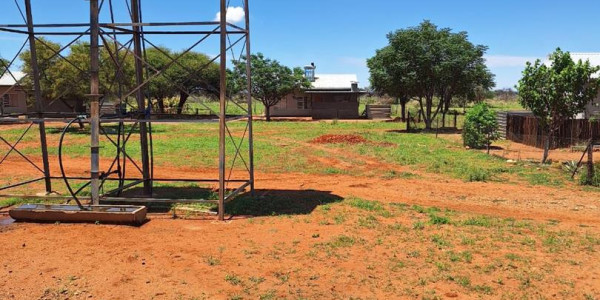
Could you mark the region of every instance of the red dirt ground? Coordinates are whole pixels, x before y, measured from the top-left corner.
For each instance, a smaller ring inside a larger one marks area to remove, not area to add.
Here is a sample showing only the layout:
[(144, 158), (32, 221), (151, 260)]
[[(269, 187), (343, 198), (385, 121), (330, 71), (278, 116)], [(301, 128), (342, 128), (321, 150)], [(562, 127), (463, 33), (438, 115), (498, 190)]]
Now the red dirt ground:
[[(324, 226), (318, 212), (306, 215), (287, 217), (262, 217), (246, 220), (241, 216), (223, 224), (214, 220), (173, 220), (164, 215), (153, 215), (148, 223), (138, 228), (106, 225), (46, 224), (12, 224), (4, 226), (0, 216), (0, 299), (228, 299), (249, 289), (252, 294), (271, 295), (275, 298), (291, 295), (313, 299), (361, 297), (366, 298), (394, 298), (385, 288), (391, 282), (399, 287), (414, 288), (418, 279), (427, 270), (411, 269), (399, 276), (382, 269), (372, 269), (367, 263), (396, 255), (396, 250), (409, 251), (416, 248), (426, 252), (418, 240), (404, 242), (400, 250), (381, 247), (371, 251), (361, 247), (349, 248), (341, 258), (306, 259), (315, 242), (326, 241), (346, 232), (344, 226)], [(307, 190), (327, 192), (342, 197), (357, 197), (389, 203), (401, 203), (440, 207), (470, 214), (480, 214), (542, 223), (558, 221), (561, 230), (600, 234), (600, 194), (587, 192), (575, 187), (558, 188), (542, 186), (515, 185), (508, 183), (471, 183), (413, 170), (420, 178), (411, 179), (291, 173), (256, 173), (257, 189), (265, 191), (298, 190), (298, 198)], [(600, 267), (597, 253), (577, 253), (567, 258), (586, 263), (559, 271), (580, 289), (600, 296)], [(216, 170), (162, 167), (157, 170), (157, 177), (186, 177), (192, 172), (198, 177), (216, 175)], [(439, 280), (432, 287), (447, 298), (470, 299), (476, 295), (458, 291), (455, 285)], [(0, 175), (10, 170), (12, 176), (34, 175), (36, 171), (23, 162), (3, 164)], [(359, 168), (376, 171), (389, 170), (389, 165), (347, 153), (347, 158), (361, 161)], [(68, 159), (68, 167), (72, 175), (86, 174), (89, 162), (84, 159)], [(536, 266), (547, 266), (553, 263), (556, 257), (546, 253), (531, 252)], [(537, 295), (562, 298), (559, 285), (548, 285), (541, 288)], [(522, 292), (519, 282), (507, 281), (500, 289)], [(361, 142), (346, 136), (317, 139), (325, 143), (336, 141)], [(495, 258), (480, 255), (473, 263), (482, 265)], [(347, 167), (333, 156), (324, 163), (339, 167)], [(368, 231), (360, 232), (367, 241), (379, 238)], [(249, 286), (250, 278), (263, 278), (264, 282)], [(312, 146), (325, 151), (337, 151), (318, 144)], [(237, 284), (232, 274), (239, 276), (245, 282)], [(499, 252), (492, 255), (502, 257), (507, 253)], [(293, 252), (286, 250), (290, 245), (295, 245)], [(52, 165), (54, 175), (58, 171), (56, 165)], [(412, 220), (398, 220), (409, 225)]]
[(353, 135), (349, 134), (345, 135), (335, 135), (329, 134), (331, 135), (323, 135), (314, 139), (312, 142), (314, 143), (321, 144), (332, 144), (336, 143), (357, 144), (366, 143), (367, 141), (366, 139), (361, 136), (357, 135)]

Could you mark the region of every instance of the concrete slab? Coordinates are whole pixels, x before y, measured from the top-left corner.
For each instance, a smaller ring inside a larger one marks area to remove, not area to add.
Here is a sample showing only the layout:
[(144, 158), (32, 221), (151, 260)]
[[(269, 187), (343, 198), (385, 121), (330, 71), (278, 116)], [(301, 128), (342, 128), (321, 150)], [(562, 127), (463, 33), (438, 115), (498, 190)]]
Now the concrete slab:
[(82, 209), (76, 205), (56, 205), (34, 204), (25, 204), (9, 210), (9, 215), (14, 219), (18, 221), (33, 222), (54, 222), (77, 223), (93, 223), (97, 222), (111, 224), (124, 224), (141, 225), (146, 221), (147, 208), (144, 206), (108, 205), (86, 206)]

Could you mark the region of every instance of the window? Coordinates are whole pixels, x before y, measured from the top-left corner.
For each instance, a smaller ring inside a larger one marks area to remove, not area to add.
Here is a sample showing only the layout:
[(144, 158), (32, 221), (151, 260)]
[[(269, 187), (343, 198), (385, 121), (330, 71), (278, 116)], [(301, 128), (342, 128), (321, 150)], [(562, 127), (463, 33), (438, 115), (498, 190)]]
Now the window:
[(309, 104), (308, 97), (294, 97), (294, 98), (296, 101), (297, 105), (297, 109), (307, 109), (309, 108)]
[(310, 67), (306, 67), (305, 70), (305, 79), (306, 77), (309, 81), (314, 82), (315, 80), (315, 69)]
[(14, 100), (14, 98), (12, 94), (4, 94), (2, 97), (2, 103), (4, 107), (15, 107), (17, 106)]

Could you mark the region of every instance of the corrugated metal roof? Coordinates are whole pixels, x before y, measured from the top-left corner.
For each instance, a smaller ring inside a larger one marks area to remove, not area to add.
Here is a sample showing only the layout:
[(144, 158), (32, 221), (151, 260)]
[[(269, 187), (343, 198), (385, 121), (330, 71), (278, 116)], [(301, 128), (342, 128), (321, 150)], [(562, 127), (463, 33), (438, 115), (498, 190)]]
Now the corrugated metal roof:
[[(0, 78), (0, 86), (11, 86), (16, 84), (16, 82), (11, 75), (7, 72)], [(13, 71), (12, 74), (16, 80), (18, 80), (22, 79), (25, 75), (25, 73), (16, 71)]]
[(357, 83), (358, 79), (356, 74), (315, 74), (315, 82), (312, 83), (312, 89), (327, 90), (341, 90), (346, 89), (350, 90), (352, 87), (352, 83)]

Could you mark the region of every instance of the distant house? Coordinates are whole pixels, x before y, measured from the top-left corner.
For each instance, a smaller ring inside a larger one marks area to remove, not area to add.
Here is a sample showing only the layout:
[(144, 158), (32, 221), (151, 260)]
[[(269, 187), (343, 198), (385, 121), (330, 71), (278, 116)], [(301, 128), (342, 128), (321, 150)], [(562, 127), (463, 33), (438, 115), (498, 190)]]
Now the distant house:
[(312, 64), (305, 67), (305, 77), (309, 79), (312, 83), (311, 88), (298, 91), (288, 95), (276, 105), (272, 107), (271, 116), (276, 117), (311, 117), (314, 119), (352, 119), (359, 118), (359, 105), (358, 101), (359, 95), (363, 93), (358, 87), (358, 80), (356, 74), (315, 74), (315, 65)]
[[(22, 72), (14, 71), (10, 73), (6, 72), (0, 79), (0, 115), (7, 115), (24, 114), (34, 112), (35, 110), (34, 106), (28, 106), (27, 102), (28, 92), (25, 87), (17, 84), (19, 82), (27, 75)], [(67, 113), (74, 114), (78, 112), (85, 112), (86, 108), (84, 105), (84, 101), (70, 101), (59, 98), (59, 99), (52, 100), (44, 99), (44, 112), (52, 114), (53, 113)], [(106, 107), (110, 106), (108, 110), (114, 114), (114, 105), (110, 104), (110, 105), (105, 104), (102, 108), (104, 112), (106, 105)]]
[[(600, 90), (598, 96), (592, 101), (587, 105), (585, 111), (578, 117), (582, 118), (589, 119), (593, 116), (600, 116)], [(580, 60), (584, 62), (588, 59), (592, 66), (600, 66), (600, 53), (571, 53), (571, 58), (576, 62)], [(598, 77), (598, 74), (595, 75)]]
[(27, 113), (27, 92), (21, 87), (15, 86), (16, 82), (22, 79), (26, 75), (21, 72), (12, 72), (12, 76), (10, 73), (6, 72), (0, 79), (0, 115), (20, 114)]

